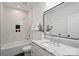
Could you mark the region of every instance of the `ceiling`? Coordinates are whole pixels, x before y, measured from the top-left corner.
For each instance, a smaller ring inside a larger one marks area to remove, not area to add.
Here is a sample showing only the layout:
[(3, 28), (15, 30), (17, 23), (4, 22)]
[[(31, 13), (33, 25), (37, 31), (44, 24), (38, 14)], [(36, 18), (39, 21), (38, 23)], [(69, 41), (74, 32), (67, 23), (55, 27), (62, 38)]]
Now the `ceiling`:
[[(6, 6), (13, 8), (19, 9), (25, 11), (29, 11), (34, 7), (41, 4), (44, 4), (46, 2), (3, 2), (3, 5)], [(20, 7), (17, 7), (17, 5), (20, 5)]]
[[(53, 7), (61, 2), (3, 2), (3, 5), (9, 7), (21, 10), (25, 11), (29, 12), (27, 11), (33, 10), (31, 9), (35, 7), (35, 6), (42, 5), (46, 5), (47, 6), (47, 10), (51, 8), (48, 7)], [(18, 4), (20, 7), (17, 7)], [(40, 7), (41, 7), (42, 6), (40, 6)]]

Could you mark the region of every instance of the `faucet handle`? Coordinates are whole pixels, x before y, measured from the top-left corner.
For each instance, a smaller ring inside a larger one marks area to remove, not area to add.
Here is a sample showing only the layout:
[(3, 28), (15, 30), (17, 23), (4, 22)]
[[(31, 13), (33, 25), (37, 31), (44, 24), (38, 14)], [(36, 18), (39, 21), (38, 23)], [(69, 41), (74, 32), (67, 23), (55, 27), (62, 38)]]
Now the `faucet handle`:
[(67, 36), (70, 37), (70, 35)]
[(61, 36), (60, 32), (59, 35), (60, 36)]

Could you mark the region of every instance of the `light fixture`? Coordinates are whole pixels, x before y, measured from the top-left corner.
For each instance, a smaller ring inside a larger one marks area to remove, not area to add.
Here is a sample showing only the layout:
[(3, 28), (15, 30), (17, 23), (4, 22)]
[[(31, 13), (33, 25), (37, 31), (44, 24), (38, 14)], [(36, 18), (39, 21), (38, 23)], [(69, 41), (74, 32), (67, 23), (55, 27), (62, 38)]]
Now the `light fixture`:
[(17, 7), (20, 7), (20, 5), (17, 5)]

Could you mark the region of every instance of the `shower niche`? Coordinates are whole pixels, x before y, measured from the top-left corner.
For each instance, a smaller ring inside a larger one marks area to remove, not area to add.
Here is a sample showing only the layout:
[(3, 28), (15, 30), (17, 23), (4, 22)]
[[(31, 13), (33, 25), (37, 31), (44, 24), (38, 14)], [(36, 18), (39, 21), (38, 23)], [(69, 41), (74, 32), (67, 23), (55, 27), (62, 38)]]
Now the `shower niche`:
[[(79, 2), (63, 2), (58, 5), (44, 12), (43, 17), (43, 19), (44, 23), (43, 21), (44, 25), (44, 32), (46, 35), (50, 35), (55, 36), (66, 38), (77, 40), (79, 39), (79, 25), (78, 27), (79, 23), (79, 7), (78, 9), (79, 5)], [(46, 31), (48, 25), (52, 25), (53, 27), (50, 31)]]

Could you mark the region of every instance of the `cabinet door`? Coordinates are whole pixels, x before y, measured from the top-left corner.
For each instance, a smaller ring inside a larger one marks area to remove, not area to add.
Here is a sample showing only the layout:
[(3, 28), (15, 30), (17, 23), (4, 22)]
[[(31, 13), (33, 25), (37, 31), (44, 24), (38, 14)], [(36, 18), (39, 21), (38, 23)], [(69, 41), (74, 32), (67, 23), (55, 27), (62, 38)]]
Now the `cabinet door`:
[(38, 50), (40, 49), (34, 44), (32, 44), (32, 48), (31, 53), (32, 56), (42, 56), (41, 53), (42, 52)]
[(32, 55), (41, 56), (54, 56), (54, 54), (51, 54), (42, 48), (38, 46), (37, 45), (32, 43), (32, 48), (31, 52), (32, 50)]

